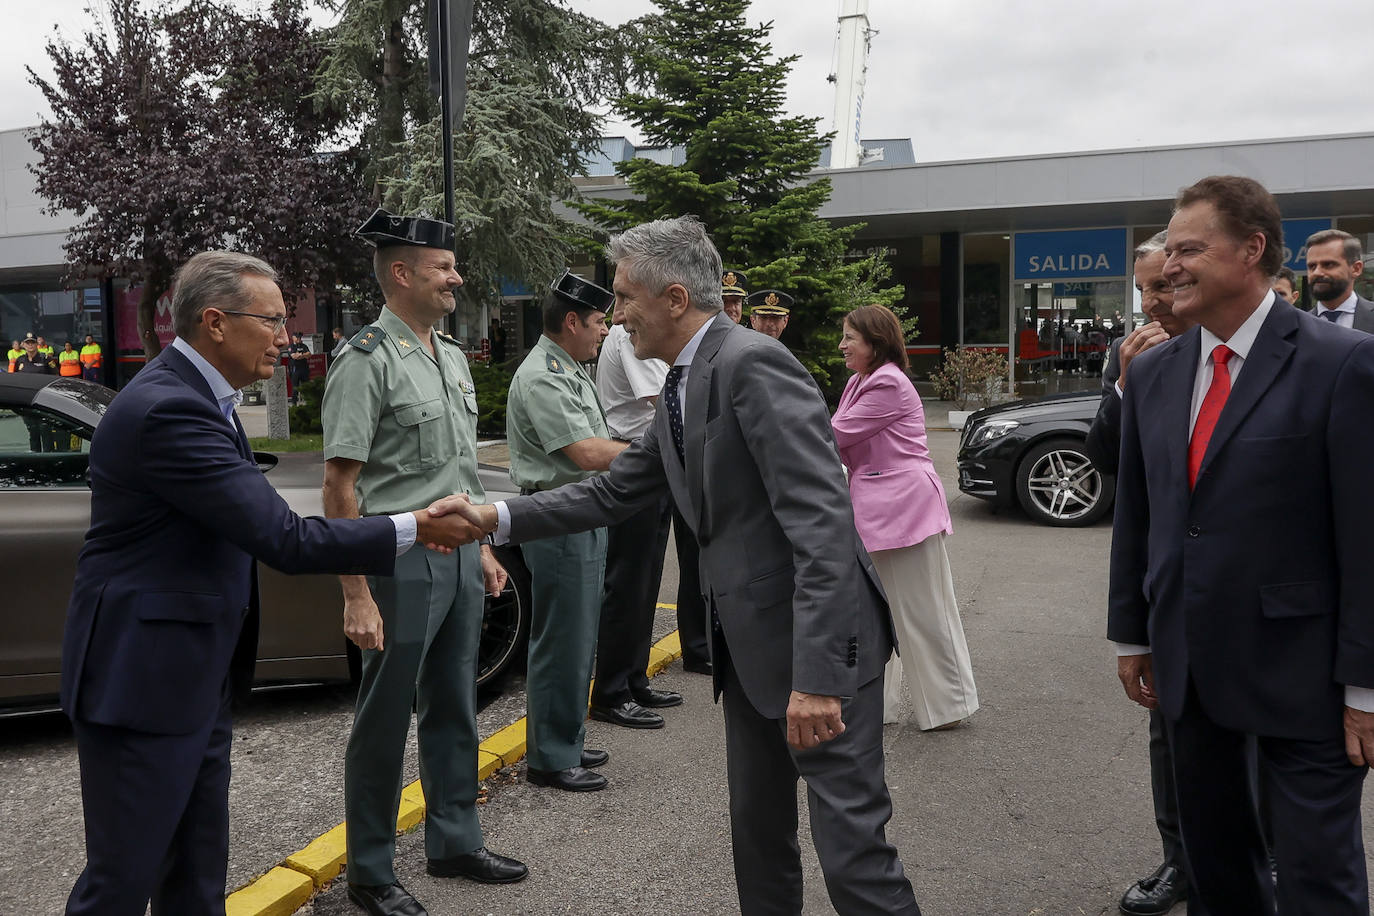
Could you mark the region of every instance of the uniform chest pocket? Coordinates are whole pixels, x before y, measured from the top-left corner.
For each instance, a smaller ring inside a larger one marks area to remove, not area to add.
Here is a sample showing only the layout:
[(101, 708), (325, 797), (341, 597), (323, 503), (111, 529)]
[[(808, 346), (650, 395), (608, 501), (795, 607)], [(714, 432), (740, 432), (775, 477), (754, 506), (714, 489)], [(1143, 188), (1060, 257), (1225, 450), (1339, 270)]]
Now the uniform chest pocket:
[(443, 423), (444, 411), (440, 398), (395, 408), (394, 417), (406, 441), (401, 464), (402, 469), (421, 469), (430, 468), (442, 463), (446, 456), (445, 431), (447, 424)]
[(463, 401), (469, 413), (476, 417), (479, 413), (478, 403), (475, 394), (465, 394), (463, 396)]

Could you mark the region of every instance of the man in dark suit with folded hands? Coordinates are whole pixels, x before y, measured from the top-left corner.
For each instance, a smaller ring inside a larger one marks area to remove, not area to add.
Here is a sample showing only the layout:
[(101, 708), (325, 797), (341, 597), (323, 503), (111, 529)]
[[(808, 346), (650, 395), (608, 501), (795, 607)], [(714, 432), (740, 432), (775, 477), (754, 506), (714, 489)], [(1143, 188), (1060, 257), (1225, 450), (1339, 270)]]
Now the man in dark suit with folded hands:
[[(1122, 432), (1111, 568), (1108, 636), (1118, 644), (1120, 677), (1131, 699), (1163, 713), (1174, 758), (1181, 831), (1193, 881), (1193, 900), (1210, 916), (1274, 913), (1289, 914), (1368, 914), (1369, 904), (1360, 819), (1361, 789), (1374, 749), (1374, 567), (1366, 556), (1374, 507), (1374, 480), (1356, 457), (1374, 453), (1374, 340), (1278, 303), (1269, 285), (1283, 258), (1280, 216), (1272, 195), (1252, 179), (1209, 177), (1181, 192), (1167, 233), (1165, 276), (1175, 291), (1173, 314), (1198, 326), (1135, 357), (1123, 395)], [(1247, 746), (1255, 742), (1273, 823), (1277, 884), (1273, 881), (1248, 773)]]
[(151, 900), (153, 916), (223, 914), (227, 860), (231, 693), (251, 686), (258, 632), (257, 559), (288, 573), (391, 574), (397, 556), (419, 542), (453, 547), (480, 535), (469, 524), (435, 526), (441, 520), (421, 511), (347, 521), (296, 517), (259, 470), (234, 411), (243, 386), (270, 375), (287, 340), (284, 328), (287, 313), (273, 268), (256, 258), (232, 252), (205, 252), (190, 259), (176, 276), (172, 310), (177, 339), (138, 374), (107, 408), (90, 448), (92, 523), (80, 556), (64, 633), (61, 704), (73, 723), (80, 761), (88, 862), (69, 898), (66, 913), (141, 916)]
[(882, 672), (893, 645), (892, 620), (876, 574), (855, 530), (852, 508), (822, 395), (812, 379), (784, 345), (743, 328), (721, 313), (720, 258), (699, 221), (688, 217), (648, 222), (611, 239), (608, 250), (615, 261), (616, 320), (624, 324), (638, 358), (658, 357), (670, 365), (652, 425), (598, 477), (490, 506), (472, 506), (460, 499), (442, 502), (514, 542), (616, 523), (671, 492), (700, 545), (702, 577), (713, 627), (711, 653), (717, 697), (723, 696), (733, 853), (741, 912), (746, 916), (801, 913), (802, 876), (797, 834), (796, 779), (806, 781), (813, 837), (832, 905), (841, 916), (920, 914), (897, 852), (884, 836), (892, 805), (883, 777)]

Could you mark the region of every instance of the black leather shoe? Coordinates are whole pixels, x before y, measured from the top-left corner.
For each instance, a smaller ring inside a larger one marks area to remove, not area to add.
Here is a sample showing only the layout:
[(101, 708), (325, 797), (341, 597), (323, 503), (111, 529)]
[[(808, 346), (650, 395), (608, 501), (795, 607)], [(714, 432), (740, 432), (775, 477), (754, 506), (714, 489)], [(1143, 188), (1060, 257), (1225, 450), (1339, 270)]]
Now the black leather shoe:
[(372, 916), (428, 916), (427, 910), (417, 901), (397, 882), (389, 885), (372, 886), (348, 883), (347, 892), (348, 898)]
[(709, 676), (713, 674), (713, 668), (710, 660), (692, 661), (683, 661), (683, 670), (687, 672), (701, 674)]
[(1176, 866), (1164, 863), (1151, 876), (1141, 879), (1127, 889), (1119, 904), (1120, 910), (1130, 916), (1162, 916), (1187, 897), (1187, 880)]
[(602, 766), (609, 760), (609, 753), (604, 750), (584, 748), (581, 753), (581, 766), (588, 769)]
[(662, 728), (665, 722), (662, 716), (644, 708), (634, 701), (627, 701), (619, 705), (609, 707), (592, 705), (589, 716), (593, 719), (631, 728)]
[(591, 772), (580, 765), (562, 770), (552, 771), (543, 771), (531, 767), (527, 769), (527, 781), (533, 785), (560, 789), (565, 791), (582, 792), (598, 791), (606, 787), (608, 782), (605, 776)]
[(442, 878), (460, 877), (487, 884), (506, 884), (521, 881), (528, 875), (528, 869), (524, 864), (514, 859), (494, 853), (483, 846), (473, 852), (445, 859), (428, 859), (427, 872), (430, 876)]
[(631, 689), (633, 700), (644, 708), (664, 708), (677, 706), (683, 704), (683, 697), (677, 692), (646, 687), (641, 689)]

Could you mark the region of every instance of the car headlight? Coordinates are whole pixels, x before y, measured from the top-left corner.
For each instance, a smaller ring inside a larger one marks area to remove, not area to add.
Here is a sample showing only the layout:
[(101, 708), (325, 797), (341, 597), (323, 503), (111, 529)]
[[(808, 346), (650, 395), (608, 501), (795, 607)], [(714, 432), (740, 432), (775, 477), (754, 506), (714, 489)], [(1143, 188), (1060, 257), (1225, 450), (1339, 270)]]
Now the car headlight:
[(975, 447), (987, 444), (1003, 437), (1019, 427), (1019, 422), (1012, 420), (999, 420), (993, 419), (979, 425), (971, 434), (967, 443), (967, 447)]

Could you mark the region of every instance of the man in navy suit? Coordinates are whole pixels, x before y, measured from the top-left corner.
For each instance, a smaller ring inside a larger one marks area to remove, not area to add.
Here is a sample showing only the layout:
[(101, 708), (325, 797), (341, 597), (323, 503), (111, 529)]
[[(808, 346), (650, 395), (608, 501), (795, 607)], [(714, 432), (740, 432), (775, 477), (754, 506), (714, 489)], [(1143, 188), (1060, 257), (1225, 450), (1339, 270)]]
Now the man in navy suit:
[[(1181, 830), (1197, 901), (1210, 916), (1275, 913), (1329, 916), (1370, 912), (1360, 818), (1361, 787), (1374, 752), (1374, 567), (1367, 554), (1374, 500), (1374, 479), (1356, 458), (1374, 452), (1374, 340), (1276, 302), (1269, 283), (1281, 264), (1282, 240), (1278, 208), (1266, 189), (1248, 178), (1212, 176), (1180, 192), (1167, 235), (1165, 276), (1174, 288), (1174, 315), (1201, 325), (1136, 357), (1123, 396), (1122, 434), (1112, 557), (1108, 633), (1122, 655), (1119, 673), (1129, 697), (1164, 714), (1173, 752)], [(1277, 884), (1272, 880), (1247, 769), (1247, 742), (1257, 749), (1274, 827)]]
[(223, 914), (227, 862), (231, 692), (251, 685), (258, 631), (256, 559), (289, 573), (391, 573), (397, 556), (417, 542), (458, 546), (478, 533), (467, 525), (435, 528), (426, 512), (351, 520), (303, 519), (294, 515), (258, 469), (233, 409), (245, 384), (271, 375), (285, 339), (286, 310), (272, 267), (255, 258), (231, 252), (206, 252), (193, 257), (177, 274), (172, 309), (177, 340), (142, 370), (108, 407), (91, 444), (92, 523), (80, 555), (64, 633), (61, 702), (74, 727), (81, 768), (88, 862), (68, 900), (66, 913), (142, 916), (150, 900), (154, 916)]

